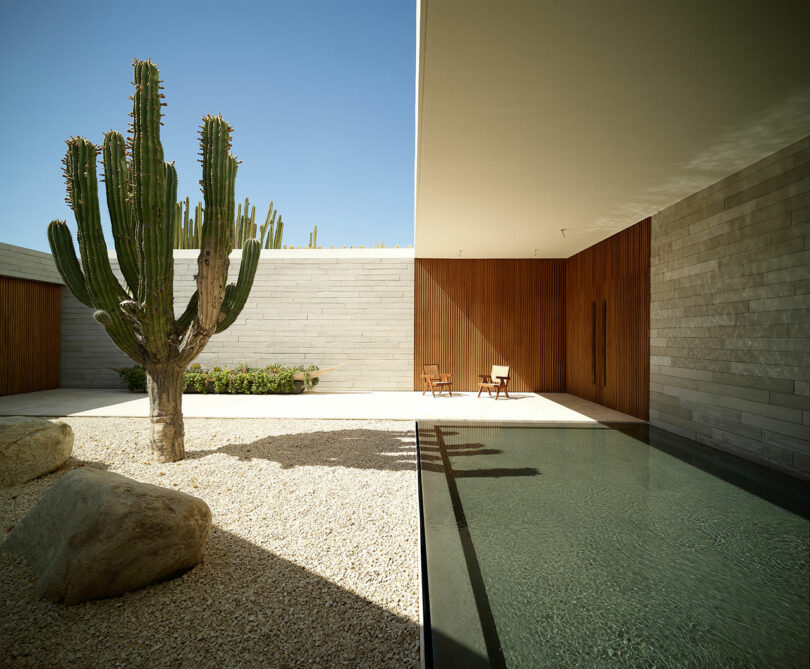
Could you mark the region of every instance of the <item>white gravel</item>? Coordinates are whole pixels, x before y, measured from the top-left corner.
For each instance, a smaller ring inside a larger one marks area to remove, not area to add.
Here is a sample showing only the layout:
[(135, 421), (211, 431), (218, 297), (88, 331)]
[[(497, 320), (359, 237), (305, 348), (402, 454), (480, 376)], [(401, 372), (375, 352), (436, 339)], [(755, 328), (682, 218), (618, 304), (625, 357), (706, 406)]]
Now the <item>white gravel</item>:
[(78, 466), (106, 468), (141, 481), (176, 488), (204, 499), (212, 510), (213, 524), (202, 563), (179, 578), (115, 598), (66, 607), (34, 598), (32, 572), (24, 560), (0, 550), (0, 665), (97, 667), (172, 666), (217, 667), (333, 666), (414, 667), (419, 665), (418, 521), (414, 426), (409, 422), (248, 419), (186, 419), (186, 459), (173, 465), (150, 462), (147, 418), (61, 418), (75, 429), (74, 454), (59, 471), (23, 485), (0, 491), (0, 536), (7, 534), (58, 477)]

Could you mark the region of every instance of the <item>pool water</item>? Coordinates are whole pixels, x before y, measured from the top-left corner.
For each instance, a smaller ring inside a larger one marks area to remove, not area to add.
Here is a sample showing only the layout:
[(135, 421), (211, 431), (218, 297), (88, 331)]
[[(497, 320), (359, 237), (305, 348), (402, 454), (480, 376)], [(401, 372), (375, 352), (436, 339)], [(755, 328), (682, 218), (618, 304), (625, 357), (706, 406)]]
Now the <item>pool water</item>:
[(588, 667), (808, 667), (810, 628), (810, 526), (806, 491), (801, 484), (646, 425), (533, 426), (418, 423), (423, 524), (423, 586), (425, 590), (426, 657), (435, 666)]

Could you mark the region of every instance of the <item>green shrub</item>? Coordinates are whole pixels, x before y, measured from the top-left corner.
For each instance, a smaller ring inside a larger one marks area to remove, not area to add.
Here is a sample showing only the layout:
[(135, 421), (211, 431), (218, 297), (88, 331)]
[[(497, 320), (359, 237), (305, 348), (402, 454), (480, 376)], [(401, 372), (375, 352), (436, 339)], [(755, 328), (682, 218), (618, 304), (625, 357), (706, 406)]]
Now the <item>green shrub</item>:
[[(190, 394), (291, 394), (298, 391), (294, 377), (295, 372), (318, 371), (317, 365), (288, 367), (278, 364), (273, 364), (262, 369), (248, 367), (243, 364), (232, 370), (215, 367), (208, 372), (196, 362), (185, 371), (184, 388), (183, 392)], [(142, 366), (117, 369), (121, 378), (125, 380), (131, 392), (146, 392), (146, 372)], [(318, 378), (311, 379), (307, 374), (303, 383), (307, 390), (318, 384)]]
[(146, 372), (144, 368), (138, 365), (131, 367), (117, 369), (119, 376), (126, 382), (130, 392), (146, 392)]

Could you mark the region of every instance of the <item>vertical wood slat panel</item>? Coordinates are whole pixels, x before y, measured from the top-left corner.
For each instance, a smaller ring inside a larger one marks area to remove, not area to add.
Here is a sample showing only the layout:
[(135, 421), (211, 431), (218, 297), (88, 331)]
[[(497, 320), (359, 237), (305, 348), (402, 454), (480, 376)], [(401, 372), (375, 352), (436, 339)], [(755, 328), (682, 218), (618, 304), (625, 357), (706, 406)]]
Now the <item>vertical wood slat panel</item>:
[(60, 387), (60, 285), (7, 277), (0, 277), (0, 395), (29, 392)]
[(541, 259), (473, 260), (436, 259), (417, 259), (415, 263), (414, 388), (421, 389), (422, 364), (437, 363), (442, 370), (453, 373), (454, 390), (478, 391), (479, 374), (488, 372), (493, 364), (508, 364), (512, 370), (510, 388), (516, 391), (561, 392), (565, 389), (565, 321), (564, 317), (565, 261)]
[[(649, 362), (650, 218), (645, 220), (569, 258), (566, 265), (566, 383), (568, 392), (646, 420), (649, 416)], [(597, 313), (596, 383), (593, 378), (592, 311), (593, 303)], [(602, 336), (607, 344), (606, 353), (602, 351)], [(606, 306), (606, 318), (602, 314), (603, 300)]]

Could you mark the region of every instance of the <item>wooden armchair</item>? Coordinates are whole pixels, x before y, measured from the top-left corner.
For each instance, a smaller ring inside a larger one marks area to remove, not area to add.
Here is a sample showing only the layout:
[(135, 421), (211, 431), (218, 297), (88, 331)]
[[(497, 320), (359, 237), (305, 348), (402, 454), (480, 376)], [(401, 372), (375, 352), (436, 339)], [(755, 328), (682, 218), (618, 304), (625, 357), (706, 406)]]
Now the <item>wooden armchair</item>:
[(452, 396), (452, 374), (448, 373), (440, 373), (438, 364), (425, 364), (423, 367), (423, 372), (421, 376), (423, 384), (423, 396), (429, 389), (434, 397), (436, 396), (436, 390), (440, 393), (446, 388), (450, 396)]
[(492, 390), (496, 390), (496, 400), (498, 399), (501, 391), (503, 391), (506, 397), (509, 398), (507, 387), (510, 379), (510, 366), (505, 366), (493, 365), (490, 374), (479, 374), (480, 379), (478, 397), (480, 397), (482, 391), (486, 389), (490, 398)]

